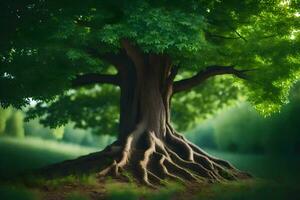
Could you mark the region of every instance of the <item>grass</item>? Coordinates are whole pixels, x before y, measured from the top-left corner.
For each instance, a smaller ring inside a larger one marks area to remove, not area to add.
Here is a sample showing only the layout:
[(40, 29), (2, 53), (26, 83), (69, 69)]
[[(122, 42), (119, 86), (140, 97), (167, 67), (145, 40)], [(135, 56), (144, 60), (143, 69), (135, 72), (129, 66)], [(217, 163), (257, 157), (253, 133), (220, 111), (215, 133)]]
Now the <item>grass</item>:
[(72, 185), (76, 184), (77, 185), (92, 186), (96, 184), (97, 182), (97, 180), (95, 176), (91, 175), (79, 175), (81, 176), (73, 175), (68, 175), (70, 176), (61, 177), (53, 179), (48, 179), (37, 177), (28, 177), (28, 176), (21, 180), (22, 184), (32, 187), (37, 187), (35, 186), (47, 188), (51, 190), (59, 189), (61, 186), (66, 185)]
[(74, 192), (70, 194), (66, 197), (66, 200), (89, 200), (89, 198), (84, 195), (81, 194), (76, 192)]
[[(258, 179), (250, 181), (233, 182), (225, 184), (217, 184), (210, 187), (199, 188), (195, 191), (194, 200), (223, 200), (272, 199), (276, 200), (283, 199), (300, 199), (298, 192), (300, 189), (299, 181), (300, 175), (300, 158), (289, 156), (281, 157), (257, 155), (243, 155), (212, 151), (208, 151), (213, 155), (228, 160), (240, 169), (251, 173)], [(0, 138), (0, 178), (10, 177), (23, 171), (36, 168), (64, 160), (73, 158), (98, 150), (90, 148), (81, 148), (77, 146), (54, 142), (35, 139), (26, 139), (22, 140), (7, 138)], [(173, 199), (174, 196), (188, 194), (187, 190), (183, 191), (182, 186), (174, 184), (157, 191), (152, 191), (145, 188), (137, 186), (131, 183), (126, 185), (109, 181), (105, 186), (107, 193), (107, 198), (111, 200), (119, 199), (126, 200), (135, 200), (139, 199), (154, 200)], [(86, 175), (81, 177), (71, 176), (49, 180), (34, 178), (31, 180), (33, 185), (43, 185), (51, 189), (59, 189), (61, 185), (77, 182), (83, 185), (95, 185), (96, 178)], [(0, 200), (10, 199), (14, 200), (21, 199), (36, 200), (40, 199), (36, 191), (29, 190), (21, 185), (18, 186), (14, 185), (10, 186), (1, 184), (0, 187)], [(86, 196), (76, 192), (68, 195), (67, 200), (75, 199), (89, 200)]]
[(75, 158), (81, 155), (87, 154), (91, 152), (97, 151), (97, 149), (91, 148), (85, 148), (75, 145), (60, 143), (53, 141), (49, 141), (36, 138), (14, 139), (16, 138), (1, 138), (0, 141), (0, 178), (9, 178), (18, 174), (24, 171), (33, 169), (65, 160)]
[(150, 190), (149, 189), (144, 187), (138, 186), (132, 183), (130, 184), (124, 184), (115, 182), (111, 182), (106, 184), (107, 195), (107, 199), (110, 200), (137, 200), (141, 199), (150, 200), (170, 200), (174, 198), (175, 196), (181, 192), (183, 192), (184, 188), (183, 186), (177, 183), (169, 182), (166, 187), (160, 189), (156, 191)]

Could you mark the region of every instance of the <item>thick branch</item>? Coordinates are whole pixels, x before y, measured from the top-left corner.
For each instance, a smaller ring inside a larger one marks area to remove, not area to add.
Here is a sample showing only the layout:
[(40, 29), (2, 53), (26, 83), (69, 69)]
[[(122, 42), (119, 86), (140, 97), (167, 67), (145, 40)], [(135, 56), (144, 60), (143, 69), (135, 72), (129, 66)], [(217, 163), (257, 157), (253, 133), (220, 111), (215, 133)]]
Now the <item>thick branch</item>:
[(85, 74), (76, 76), (76, 78), (72, 80), (72, 85), (73, 87), (77, 87), (89, 85), (99, 83), (104, 83), (116, 85), (119, 85), (119, 80), (117, 75), (106, 75), (94, 73), (87, 73), (89, 74)]
[(167, 79), (168, 82), (173, 83), (174, 80), (178, 72), (178, 66), (175, 66), (171, 68), (170, 74)]
[(221, 35), (213, 34), (209, 32), (206, 32), (206, 36), (209, 37), (213, 38), (228, 39), (230, 40), (241, 39), (240, 37), (227, 36)]
[(245, 41), (246, 43), (247, 41), (248, 40), (237, 31), (235, 29), (234, 32), (237, 36), (238, 37), (231, 36), (227, 36), (214, 34), (207, 32), (206, 33), (207, 36), (212, 38), (216, 38), (225, 39), (232, 40), (241, 39)]
[(236, 69), (232, 66), (210, 66), (205, 69), (199, 72), (194, 76), (190, 78), (179, 81), (174, 82), (174, 93), (189, 90), (194, 87), (200, 84), (209, 78), (218, 75), (231, 74), (243, 79), (247, 79), (247, 77), (245, 73), (249, 71), (253, 71), (255, 69), (243, 70), (238, 70)]

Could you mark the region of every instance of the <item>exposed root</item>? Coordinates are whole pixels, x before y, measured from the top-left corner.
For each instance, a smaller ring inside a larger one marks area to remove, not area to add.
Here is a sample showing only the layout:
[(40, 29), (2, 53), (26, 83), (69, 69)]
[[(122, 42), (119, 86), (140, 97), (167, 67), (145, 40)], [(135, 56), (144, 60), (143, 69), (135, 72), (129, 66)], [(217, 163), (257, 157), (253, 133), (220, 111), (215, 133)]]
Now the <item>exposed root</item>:
[(133, 137), (131, 134), (127, 139), (125, 146), (122, 152), (122, 156), (120, 160), (120, 161), (117, 162), (115, 159), (112, 164), (112, 165), (102, 170), (99, 174), (100, 176), (111, 175), (115, 176), (119, 176), (120, 172), (128, 162), (131, 151), (130, 150), (133, 138)]
[(109, 176), (129, 179), (127, 174), (131, 174), (135, 180), (150, 187), (154, 187), (165, 184), (165, 181), (169, 179), (183, 183), (191, 182), (208, 183), (228, 181), (251, 177), (250, 175), (237, 169), (228, 162), (211, 156), (189, 141), (183, 136), (177, 133), (168, 123), (161, 129), (164, 133), (157, 133), (150, 129), (146, 129), (147, 125), (144, 122), (139, 124), (133, 132), (128, 135), (125, 141), (118, 141), (109, 146), (101, 152), (94, 153), (74, 160), (67, 161), (44, 168), (41, 173), (48, 175), (50, 171), (54, 174), (59, 171), (63, 176), (69, 173), (86, 172), (98, 172), (99, 177)]
[(184, 159), (192, 161), (193, 159), (194, 161), (194, 156), (192, 148), (181, 138), (180, 137), (176, 137), (172, 132), (172, 130), (170, 126), (167, 126), (167, 137), (169, 141), (172, 145), (171, 144), (171, 149), (172, 147), (176, 150), (175, 151), (177, 150), (177, 152), (183, 154), (184, 158)]
[(130, 158), (132, 152), (133, 140), (134, 138), (138, 138), (141, 133), (142, 132), (143, 132), (145, 128), (143, 123), (139, 123), (141, 124), (138, 124), (136, 129), (128, 136), (121, 154), (121, 158), (118, 160), (120, 161), (114, 160), (112, 164), (98, 173), (99, 176), (102, 176), (111, 175), (116, 177), (119, 176), (121, 171), (123, 171), (125, 166), (127, 165)]
[(148, 164), (150, 160), (150, 156), (155, 152), (155, 144), (154, 137), (155, 137), (153, 132), (149, 132), (149, 142), (150, 146), (149, 147), (145, 152), (143, 157), (143, 161), (142, 159), (139, 164), (143, 175), (142, 179), (144, 183), (145, 183), (150, 186), (154, 186), (149, 182), (149, 176), (150, 174), (151, 178), (158, 182), (159, 182), (162, 180), (154, 174), (150, 172), (147, 168)]
[(183, 179), (176, 175), (169, 172), (167, 168), (164, 163), (165, 163), (166, 157), (164, 155), (160, 154), (159, 154), (161, 157), (159, 161), (159, 165), (162, 170), (164, 176), (162, 177), (166, 178), (170, 178), (171, 180), (175, 180), (180, 182), (183, 183), (184, 183), (184, 179)]
[(231, 172), (225, 175), (229, 177), (225, 178), (231, 180), (242, 179), (250, 178), (252, 177), (249, 173), (245, 172), (243, 172), (237, 169), (231, 164), (227, 161), (213, 157), (201, 149), (197, 146), (186, 139), (183, 135), (179, 134), (168, 124), (167, 125), (172, 133), (173, 137), (179, 138), (191, 148), (194, 154), (195, 158), (198, 162), (202, 162), (199, 160), (201, 160), (208, 163), (209, 161), (213, 166), (213, 168), (217, 168), (221, 173), (230, 171)]
[(123, 175), (122, 171), (125, 170), (131, 172), (137, 180), (146, 185), (152, 187), (162, 184), (164, 184), (164, 180), (169, 179), (185, 183), (189, 181), (196, 182), (221, 182), (250, 177), (245, 173), (241, 172), (235, 168), (228, 162), (212, 157), (177, 133), (169, 126), (167, 126), (165, 137), (165, 139), (158, 138), (154, 132), (142, 130), (144, 132), (143, 136), (146, 136), (147, 144), (145, 149), (137, 149), (134, 139), (137, 133), (136, 131), (129, 135), (121, 152), (121, 156), (119, 159), (115, 159), (110, 166), (102, 170), (99, 174), (101, 176), (109, 175), (118, 177)]

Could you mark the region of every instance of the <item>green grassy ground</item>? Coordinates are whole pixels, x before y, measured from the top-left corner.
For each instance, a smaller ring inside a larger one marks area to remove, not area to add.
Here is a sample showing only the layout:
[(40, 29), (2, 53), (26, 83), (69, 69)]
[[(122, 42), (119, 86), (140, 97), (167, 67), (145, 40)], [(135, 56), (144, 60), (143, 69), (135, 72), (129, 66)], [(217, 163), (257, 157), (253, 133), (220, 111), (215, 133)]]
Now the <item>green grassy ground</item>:
[(87, 154), (91, 152), (97, 151), (97, 149), (91, 148), (85, 148), (75, 145), (44, 140), (37, 138), (16, 139), (14, 138), (0, 138), (0, 178), (5, 178), (9, 177), (14, 176), (24, 171), (41, 167), (50, 164), (69, 159), (75, 158), (81, 155)]
[[(300, 199), (298, 192), (300, 189), (299, 179), (300, 175), (299, 169), (300, 165), (300, 157), (283, 156), (243, 155), (212, 151), (208, 151), (213, 155), (228, 160), (240, 169), (252, 173), (259, 180), (225, 184), (221, 184), (199, 190), (194, 198), (197, 199), (225, 200), (260, 199)], [(98, 150), (91, 148), (84, 148), (73, 145), (69, 145), (55, 142), (36, 139), (25, 139), (20, 141), (15, 139), (5, 138), (0, 138), (0, 178), (6, 178), (17, 174), (21, 172), (64, 160), (73, 158)], [(0, 199), (33, 199), (37, 197), (23, 188), (23, 189), (2, 185), (0, 188)], [(120, 199), (123, 195), (123, 199), (133, 200), (139, 198), (140, 195), (147, 193), (139, 192), (137, 188), (122, 190), (118, 191), (118, 187), (111, 186), (109, 190), (109, 199)], [(155, 197), (150, 195), (151, 198), (158, 199), (171, 199), (171, 192), (168, 191)], [(75, 194), (69, 199), (82, 199), (79, 194)]]

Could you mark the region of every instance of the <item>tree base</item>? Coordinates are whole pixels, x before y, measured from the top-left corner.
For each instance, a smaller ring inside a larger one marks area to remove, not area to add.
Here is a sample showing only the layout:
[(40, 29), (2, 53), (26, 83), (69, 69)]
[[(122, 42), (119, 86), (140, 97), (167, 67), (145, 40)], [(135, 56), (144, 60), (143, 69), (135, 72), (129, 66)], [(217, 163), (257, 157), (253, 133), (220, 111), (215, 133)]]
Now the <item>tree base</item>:
[(146, 149), (139, 149), (135, 148), (134, 138), (133, 134), (129, 135), (124, 145), (118, 146), (116, 142), (112, 144), (102, 151), (78, 158), (78, 159), (67, 161), (49, 166), (39, 171), (44, 175), (51, 176), (58, 176), (72, 174), (82, 174), (96, 172), (99, 178), (109, 176), (117, 178), (127, 178), (127, 173), (132, 174), (135, 179), (139, 182), (147, 185), (151, 187), (155, 187), (155, 185), (163, 185), (167, 179), (184, 183), (191, 182), (208, 183), (221, 182), (242, 179), (246, 179), (252, 177), (248, 173), (239, 171), (228, 162), (211, 156), (187, 140), (182, 136), (178, 134), (169, 127), (166, 133), (166, 140), (161, 140), (152, 132), (148, 132), (147, 145)]
[[(132, 138), (129, 136), (124, 147), (119, 152), (120, 157), (114, 160), (112, 164), (99, 172), (99, 177), (108, 176), (119, 177), (124, 176), (124, 172), (130, 172), (140, 182), (152, 187), (155, 185), (164, 184), (164, 180), (169, 179), (184, 183), (189, 181), (194, 182), (207, 182), (211, 183), (250, 178), (252, 176), (246, 172), (242, 172), (235, 168), (228, 162), (211, 156), (193, 144), (188, 141), (182, 136), (173, 131), (169, 130), (168, 135), (169, 140), (163, 141), (155, 136), (153, 132), (148, 134), (149, 146), (143, 150), (137, 150), (132, 147)], [(172, 149), (173, 145), (181, 148), (177, 148)], [(111, 148), (119, 149), (121, 148), (112, 146)]]

